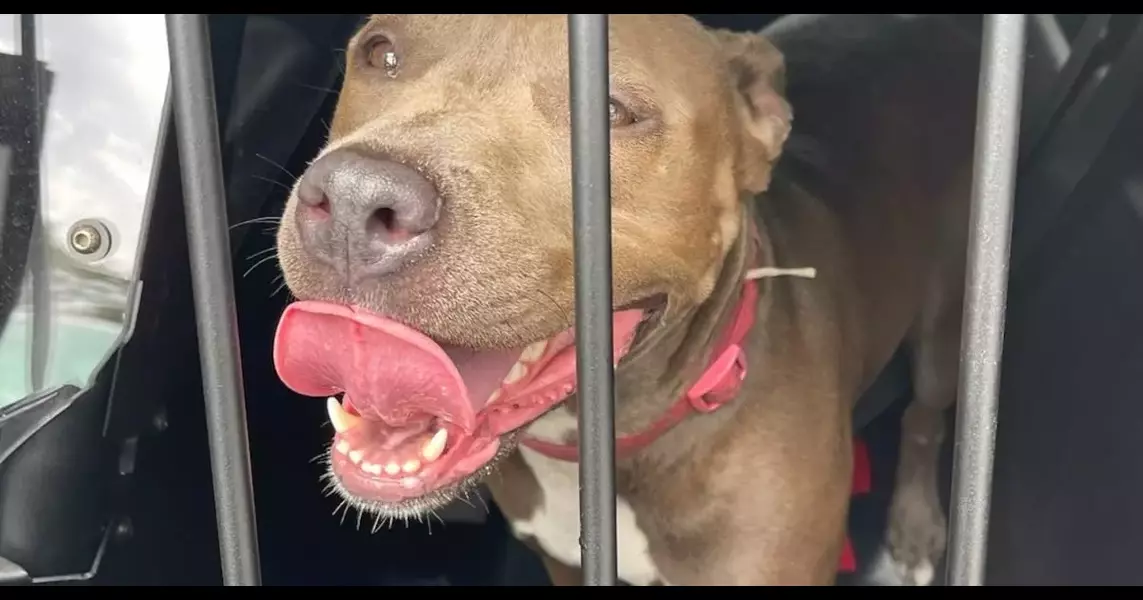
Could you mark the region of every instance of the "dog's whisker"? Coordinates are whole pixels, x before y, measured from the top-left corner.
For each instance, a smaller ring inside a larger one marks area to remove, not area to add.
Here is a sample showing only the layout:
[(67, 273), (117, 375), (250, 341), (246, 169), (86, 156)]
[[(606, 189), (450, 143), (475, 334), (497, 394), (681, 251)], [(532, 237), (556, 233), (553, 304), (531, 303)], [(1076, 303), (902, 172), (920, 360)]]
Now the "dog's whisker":
[(521, 343), (529, 343), (530, 341), (527, 337), (522, 334), (511, 321), (506, 321), (504, 324), (511, 330), (514, 337)]
[(250, 219), (233, 224), (228, 227), (229, 230), (233, 230), (239, 227), (247, 226), (257, 224), (277, 225), (281, 219), (280, 217), (263, 216)]
[(251, 176), (255, 179), (270, 183), (276, 185), (280, 187), (288, 192), (292, 192), (292, 188), (288, 185), (281, 182), (277, 180), (255, 174)]
[(273, 246), (268, 247), (253, 253), (246, 258), (246, 260), (252, 260), (260, 256), (273, 251), (277, 248)]
[(256, 269), (260, 266), (268, 262), (277, 258), (276, 254), (271, 254), (264, 257), (255, 263), (244, 272), (242, 276), (244, 278), (248, 276)]
[(476, 497), (484, 509), (486, 514), (491, 512), (490, 508), (485, 500), (482, 495), (478, 494), (477, 493)]
[[(287, 287), (287, 283), (285, 282), (284, 277), (278, 286), (270, 295), (271, 298), (275, 296), (281, 292)], [(275, 279), (282, 278), (282, 275), (280, 275)], [(292, 299), (292, 294), (291, 297)]]
[(290, 177), (291, 181), (296, 182), (298, 177), (292, 173), (282, 165), (263, 155), (259, 153), (256, 153), (255, 156), (280, 170), (283, 173)]
[(563, 324), (571, 325), (573, 321), (571, 314), (564, 308), (549, 294), (543, 290), (537, 288), (536, 291), (548, 301), (563, 320)]

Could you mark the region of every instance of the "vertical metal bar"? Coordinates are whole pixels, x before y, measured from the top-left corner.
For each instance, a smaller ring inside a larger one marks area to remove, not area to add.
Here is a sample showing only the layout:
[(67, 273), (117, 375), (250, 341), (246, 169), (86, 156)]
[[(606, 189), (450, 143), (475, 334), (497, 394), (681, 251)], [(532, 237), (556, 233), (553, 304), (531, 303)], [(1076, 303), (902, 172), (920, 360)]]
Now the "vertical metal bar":
[(980, 586), (984, 581), (1003, 336), (1006, 301), (1012, 214), (1017, 162), (1025, 43), (1026, 15), (985, 15), (980, 77), (965, 299), (953, 475), (949, 585)]
[(35, 170), (28, 177), (28, 200), (33, 203), (31, 228), (26, 271), (30, 274), (32, 314), (29, 322), (31, 343), (30, 362), (30, 381), (33, 392), (40, 392), (44, 389), (51, 340), (52, 316), (50, 271), (48, 267), (43, 224), (43, 215), (46, 209), (43, 200), (42, 148), (44, 140), (45, 99), (40, 74), (36, 14), (19, 14), (19, 32), (21, 56), (26, 59), (28, 82), (31, 87), (29, 95), (32, 105), (29, 115), (29, 126), (25, 136), (30, 146), (28, 150), (31, 159), (27, 164)]
[(167, 14), (167, 23), (173, 87), (174, 113), (180, 159), (201, 362), (224, 584), (230, 586), (255, 586), (261, 584), (258, 548), (233, 285), (210, 46), (206, 14)]
[(617, 578), (615, 500), (614, 378), (613, 374), (611, 250), (609, 77), (608, 52), (608, 14), (568, 14), (575, 277), (576, 349), (579, 410), (581, 549), (584, 586), (614, 586)]

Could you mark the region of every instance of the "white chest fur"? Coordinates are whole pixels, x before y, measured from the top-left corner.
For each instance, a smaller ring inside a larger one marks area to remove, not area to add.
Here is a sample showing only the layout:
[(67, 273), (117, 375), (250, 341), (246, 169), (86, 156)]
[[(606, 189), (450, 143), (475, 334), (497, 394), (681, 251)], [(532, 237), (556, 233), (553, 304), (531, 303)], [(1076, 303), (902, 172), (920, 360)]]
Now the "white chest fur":
[[(531, 537), (553, 558), (571, 566), (580, 566), (579, 523), (579, 464), (551, 459), (521, 446), (522, 457), (533, 473), (542, 491), (543, 502), (529, 519), (510, 522), (518, 537)], [(648, 539), (637, 525), (634, 510), (622, 497), (618, 497), (616, 509), (617, 526), (618, 574), (621, 579), (632, 585), (649, 585), (662, 579), (650, 555)], [(576, 431), (576, 418), (562, 406), (539, 419), (528, 428), (528, 434), (549, 441), (562, 441), (567, 433)]]

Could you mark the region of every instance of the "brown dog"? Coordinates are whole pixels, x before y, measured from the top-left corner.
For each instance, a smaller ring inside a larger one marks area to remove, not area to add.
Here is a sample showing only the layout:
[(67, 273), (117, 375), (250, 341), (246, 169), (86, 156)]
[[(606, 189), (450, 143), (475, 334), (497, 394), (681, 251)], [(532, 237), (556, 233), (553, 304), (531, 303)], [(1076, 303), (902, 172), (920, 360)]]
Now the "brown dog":
[[(909, 408), (890, 537), (891, 555), (905, 577), (924, 585), (943, 550), (944, 522), (936, 496), (936, 452), (943, 430), (941, 411), (954, 399), (965, 204), (971, 153), (976, 64), (973, 44), (937, 27), (919, 36), (940, 50), (852, 72), (847, 57), (804, 51), (805, 78), (792, 71), (788, 91), (800, 123), (772, 183), (772, 171), (792, 125), (781, 55), (761, 36), (708, 31), (684, 15), (613, 15), (611, 22), (613, 229), (617, 379), (619, 569), (628, 584), (712, 585), (831, 584), (844, 539), (851, 470), (851, 406), (902, 342), (914, 349), (917, 401)], [(283, 382), (304, 395), (328, 396), (336, 434), (330, 450), (330, 481), (353, 507), (389, 518), (420, 517), (486, 481), (517, 534), (540, 551), (556, 584), (578, 584), (578, 465), (561, 458), (575, 437), (572, 237), (566, 17), (562, 15), (377, 15), (349, 42), (345, 81), (326, 147), (300, 180), (287, 206), (278, 238), (280, 262), (297, 302), (283, 315), (274, 355)], [(719, 412), (662, 417), (700, 382), (714, 380), (729, 387), (692, 393), (695, 402), (727, 402)], [(747, 277), (755, 267), (814, 267), (814, 279)]]

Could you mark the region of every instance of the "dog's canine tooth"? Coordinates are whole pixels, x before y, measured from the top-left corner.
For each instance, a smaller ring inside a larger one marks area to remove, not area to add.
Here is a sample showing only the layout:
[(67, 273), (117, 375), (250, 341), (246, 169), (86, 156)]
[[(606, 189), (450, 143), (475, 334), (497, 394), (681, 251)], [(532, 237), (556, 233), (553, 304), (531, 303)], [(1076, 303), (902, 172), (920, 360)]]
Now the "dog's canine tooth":
[(539, 359), (543, 354), (547, 346), (547, 340), (532, 343), (524, 349), (519, 358), (519, 362), (526, 363), (530, 363)]
[(503, 383), (508, 385), (516, 383), (524, 377), (527, 373), (527, 367), (521, 362), (516, 362), (513, 366), (504, 379)]
[(361, 422), (361, 418), (345, 411), (339, 401), (334, 397), (329, 397), (327, 401), (327, 409), (330, 421), (337, 433), (343, 433), (357, 426)]
[(435, 433), (431, 439), (426, 442), (422, 449), (421, 454), (424, 459), (428, 462), (434, 461), (442, 455), (448, 438), (447, 430), (442, 428)]

